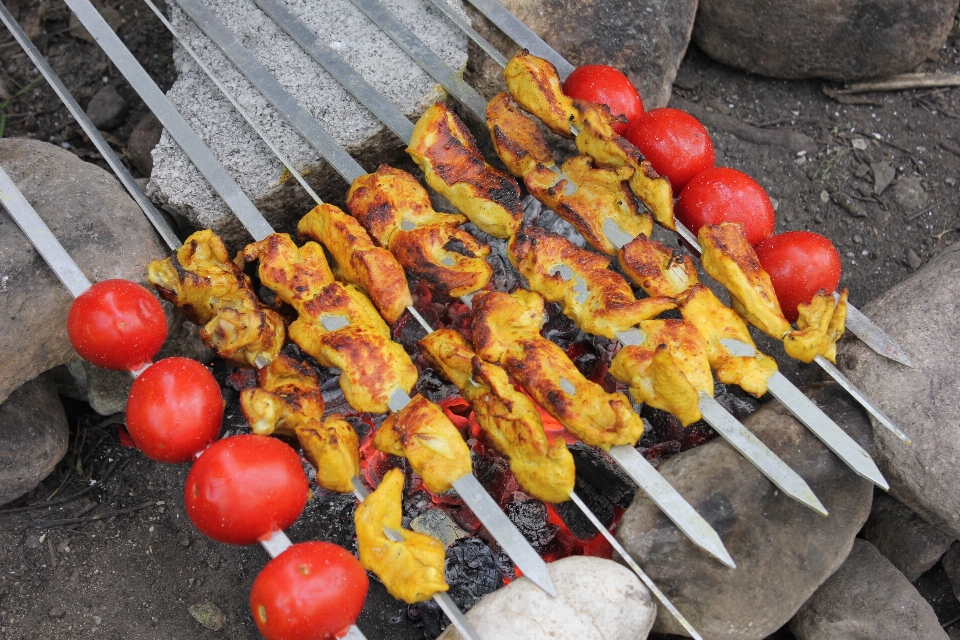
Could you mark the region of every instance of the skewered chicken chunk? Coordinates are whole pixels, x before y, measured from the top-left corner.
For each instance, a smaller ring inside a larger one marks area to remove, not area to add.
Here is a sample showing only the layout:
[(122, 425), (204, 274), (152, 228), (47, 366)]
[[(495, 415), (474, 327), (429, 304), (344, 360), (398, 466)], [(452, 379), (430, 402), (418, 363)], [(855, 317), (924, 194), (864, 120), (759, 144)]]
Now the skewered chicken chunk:
[(797, 323), (798, 329), (784, 337), (784, 346), (788, 355), (803, 362), (812, 362), (818, 355), (822, 355), (832, 362), (836, 362), (836, 342), (844, 333), (847, 308), (848, 291), (846, 288), (841, 292), (839, 300), (835, 301), (833, 295), (821, 290), (810, 303), (803, 303), (798, 306), (799, 317)]
[(390, 415), (382, 424), (373, 439), (374, 447), (383, 452), (407, 458), (413, 469), (422, 478), (427, 489), (434, 493), (443, 493), (450, 490), (455, 481), (472, 472), (472, 462), (470, 452), (460, 433), (439, 407), (422, 396), (416, 396), (403, 409)]
[(644, 335), (644, 342), (639, 345), (624, 346), (611, 363), (610, 372), (617, 379), (629, 385), (634, 400), (668, 412), (677, 417), (685, 427), (702, 418), (699, 408), (699, 393), (704, 392), (713, 395), (713, 381), (707, 356), (706, 346), (696, 328), (682, 320), (651, 320), (640, 323), (640, 330)]
[(510, 294), (495, 292), (480, 292), (474, 299), (473, 339), (477, 353), (485, 360), (500, 364), (539, 404), (585, 443), (606, 449), (619, 444), (635, 444), (643, 432), (643, 424), (626, 397), (619, 393), (610, 394), (583, 376), (560, 347), (539, 335), (545, 317), (544, 300), (540, 295), (522, 289)]
[(549, 301), (559, 303), (565, 315), (571, 318), (577, 326), (589, 333), (616, 340), (617, 334), (676, 306), (674, 299), (663, 297), (636, 300), (628, 283), (618, 274), (608, 269), (610, 259), (578, 247), (565, 238), (536, 227), (529, 227), (520, 230), (511, 240), (508, 246), (508, 255), (512, 264), (527, 280), (531, 289), (539, 293)]
[(414, 177), (403, 171), (383, 165), (376, 172), (357, 179), (349, 191), (347, 205), (351, 212), (374, 236), (381, 245), (388, 248), (405, 269), (429, 283), (435, 292), (457, 297), (482, 289), (492, 276), (492, 268), (485, 259), (491, 250), (458, 226), (467, 220), (466, 216), (435, 212), (426, 191)]
[(445, 197), (480, 229), (498, 238), (510, 238), (521, 224), (523, 215), (519, 187), (512, 177), (486, 163), (472, 135), (455, 114), (440, 102), (427, 109), (416, 125), (407, 151), (424, 172), (428, 185)]
[(309, 211), (300, 221), (297, 228), (300, 234), (321, 243), (334, 258), (336, 274), (341, 279), (356, 285), (370, 297), (386, 321), (392, 325), (400, 318), (406, 308), (413, 304), (405, 274), (397, 260), (388, 250), (375, 246), (366, 231), (357, 220), (332, 205), (322, 204)]
[(516, 390), (503, 369), (480, 359), (462, 335), (451, 329), (442, 329), (430, 334), (419, 342), (425, 358), (440, 369), (458, 388), (474, 409), (478, 424), (499, 452), (508, 457), (511, 469), (523, 491), (540, 500), (555, 503), (566, 501), (574, 488), (575, 470), (573, 458), (561, 437), (549, 442), (535, 406), (528, 397)]
[(355, 287), (334, 281), (320, 246), (310, 241), (299, 249), (286, 234), (272, 234), (263, 240), (247, 246), (238, 258), (251, 262), (259, 260), (258, 272), (262, 283), (276, 293), (279, 299), (291, 305), (300, 315), (287, 329), (291, 339), (323, 366), (340, 368), (340, 384), (348, 403), (357, 411), (382, 413), (388, 411), (390, 398), (398, 389), (408, 394), (418, 378), (417, 369), (401, 346), (391, 340), (390, 330), (371, 302)]
[[(696, 270), (690, 257), (653, 240), (639, 237), (622, 248), (619, 258), (622, 269), (634, 282), (650, 295), (663, 295), (677, 297), (682, 316), (697, 329), (706, 345), (710, 366), (718, 380), (726, 384), (735, 384), (758, 397), (767, 392), (766, 382), (777, 369), (775, 361), (757, 349), (744, 321), (733, 310), (726, 306), (707, 288), (699, 283)], [(721, 342), (725, 339), (734, 339), (754, 347), (756, 356), (736, 356)]]
[[(392, 596), (410, 604), (430, 599), (435, 593), (449, 590), (445, 580), (445, 550), (442, 544), (433, 537), (401, 528), (402, 512), (402, 492), (404, 481), (403, 473), (398, 469), (390, 469), (378, 487), (357, 507), (354, 517), (358, 540), (359, 559), (364, 568), (376, 574)], [(385, 527), (394, 530), (402, 536), (402, 541), (391, 541), (384, 533)]]
[(512, 174), (521, 179), (540, 164), (546, 167), (555, 166), (555, 159), (538, 124), (523, 113), (517, 104), (508, 93), (502, 92), (493, 97), (487, 104), (486, 121), (496, 152)]
[(349, 493), (353, 490), (352, 479), (360, 473), (359, 458), (359, 439), (353, 427), (340, 414), (332, 414), (322, 422), (315, 420), (296, 426), (296, 436), (307, 458), (316, 471), (318, 484), (323, 488), (341, 493)]
[(203, 342), (225, 359), (239, 366), (260, 367), (275, 359), (283, 345), (285, 334), (282, 318), (274, 311), (266, 308), (260, 303), (252, 289), (250, 279), (231, 261), (222, 240), (209, 229), (193, 233), (171, 258), (151, 262), (148, 266), (148, 280), (161, 296), (183, 310), (193, 323), (204, 326), (199, 333)]
[(537, 116), (546, 126), (559, 135), (569, 138), (573, 137), (570, 127), (579, 125), (580, 114), (572, 99), (563, 94), (561, 81), (554, 65), (545, 59), (534, 56), (523, 50), (512, 58), (504, 68), (503, 73), (506, 84), (511, 95), (524, 110)]

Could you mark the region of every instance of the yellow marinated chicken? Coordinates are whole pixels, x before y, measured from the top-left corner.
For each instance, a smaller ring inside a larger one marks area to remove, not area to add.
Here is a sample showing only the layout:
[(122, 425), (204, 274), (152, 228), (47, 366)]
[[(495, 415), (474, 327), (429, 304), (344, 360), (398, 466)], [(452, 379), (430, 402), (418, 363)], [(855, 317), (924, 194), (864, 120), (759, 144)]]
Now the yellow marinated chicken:
[(402, 346), (392, 341), (389, 327), (366, 296), (352, 285), (344, 285), (334, 280), (319, 244), (309, 242), (299, 249), (286, 234), (273, 234), (261, 241), (247, 246), (238, 258), (251, 262), (259, 260), (258, 272), (262, 283), (276, 293), (279, 299), (289, 304), (300, 314), (288, 329), (290, 338), (323, 366), (340, 368), (340, 386), (349, 405), (359, 412), (386, 413), (391, 395), (399, 389), (409, 394), (418, 377), (417, 370)]
[(241, 410), (255, 434), (267, 436), (275, 433), (279, 435), (294, 436), (297, 425), (323, 418), (324, 406), (319, 380), (312, 368), (281, 353), (269, 366), (261, 368), (258, 372), (258, 387), (243, 390), (240, 395)]
[(192, 322), (203, 327), (199, 333), (203, 342), (225, 359), (239, 366), (258, 368), (275, 359), (283, 346), (285, 331), (281, 317), (274, 311), (266, 308), (260, 303), (252, 289), (250, 279), (231, 261), (222, 240), (209, 229), (193, 233), (171, 258), (151, 262), (148, 266), (148, 280), (161, 296), (183, 310)]
[(832, 293), (821, 290), (810, 303), (801, 303), (798, 307), (799, 316), (797, 323), (798, 329), (790, 332), (783, 340), (786, 353), (796, 359), (810, 363), (820, 354), (834, 363), (836, 359), (836, 342), (844, 334), (847, 309), (848, 289), (841, 291), (839, 300), (835, 301)]
[(347, 205), (351, 212), (374, 236), (378, 243), (390, 250), (402, 266), (417, 277), (426, 281), (435, 291), (455, 298), (482, 289), (492, 276), (492, 268), (485, 258), (491, 250), (458, 226), (468, 219), (464, 216), (437, 212), (433, 209), (427, 192), (413, 176), (406, 172), (383, 165), (376, 172), (357, 179), (349, 191)]
[[(392, 469), (386, 473), (380, 484), (357, 508), (354, 516), (360, 561), (364, 568), (374, 573), (386, 587), (388, 592), (394, 597), (410, 604), (430, 599), (434, 594), (449, 590), (445, 580), (445, 550), (443, 545), (433, 537), (401, 528), (402, 514), (402, 493), (404, 481), (403, 471)], [(385, 534), (385, 529), (390, 529), (402, 537), (402, 541), (393, 541)]]
[(366, 231), (357, 220), (332, 205), (322, 204), (309, 211), (300, 221), (297, 228), (300, 234), (321, 243), (334, 258), (336, 274), (340, 279), (356, 285), (370, 297), (385, 320), (392, 326), (413, 302), (404, 270), (390, 251), (374, 245)]
[(539, 165), (546, 167), (555, 166), (555, 160), (544, 135), (536, 122), (522, 112), (517, 104), (508, 93), (502, 92), (493, 97), (488, 103), (486, 113), (486, 121), (497, 154), (514, 176), (522, 178)]
[(508, 256), (515, 268), (527, 279), (530, 289), (542, 295), (546, 300), (560, 304), (564, 315), (572, 319), (579, 328), (588, 333), (616, 340), (617, 334), (677, 306), (672, 298), (663, 297), (636, 299), (630, 286), (620, 275), (608, 269), (610, 259), (578, 247), (565, 238), (536, 227), (527, 227), (519, 231), (508, 243)]
[(360, 473), (359, 456), (359, 439), (353, 427), (340, 414), (332, 414), (322, 421), (314, 420), (296, 426), (296, 436), (307, 458), (316, 471), (318, 484), (323, 488), (341, 493), (349, 493), (353, 491), (352, 479)]
[(607, 393), (598, 385), (586, 379), (558, 345), (540, 336), (540, 331), (545, 315), (543, 298), (535, 293), (520, 289), (511, 294), (495, 292), (481, 292), (474, 297), (473, 339), (477, 353), (484, 359), (501, 365), (514, 380), (518, 381), (537, 403), (564, 425), (569, 431), (588, 444), (606, 449), (621, 444), (635, 444), (643, 433), (643, 422), (633, 410), (627, 397), (620, 393)]
[(676, 230), (673, 203), (673, 191), (668, 179), (658, 174), (637, 148), (624, 138), (615, 133), (609, 123), (609, 110), (606, 106), (587, 103), (577, 103), (581, 110), (582, 128), (576, 138), (576, 145), (580, 153), (590, 156), (600, 166), (614, 169), (625, 166), (635, 169), (629, 180), (629, 185), (633, 193), (650, 211), (657, 222), (667, 229)]
[(567, 160), (561, 167), (562, 175), (541, 165), (525, 175), (525, 184), (532, 195), (577, 229), (592, 246), (610, 255), (616, 255), (619, 246), (639, 235), (649, 236), (653, 227), (652, 218), (641, 207), (625, 181), (633, 175), (634, 170), (627, 166), (611, 169), (596, 168), (591, 157), (580, 155)]
[(440, 329), (419, 341), (425, 358), (440, 369), (456, 386), (473, 407), (478, 424), (497, 450), (508, 458), (510, 467), (522, 489), (533, 497), (546, 502), (559, 503), (567, 500), (574, 487), (575, 469), (573, 458), (562, 438), (558, 438), (551, 444), (546, 436), (536, 407), (529, 398), (515, 389), (505, 371), (498, 366), (482, 361), (462, 335), (451, 329)]
[(580, 113), (572, 100), (562, 92), (562, 84), (555, 66), (547, 60), (534, 56), (523, 50), (512, 58), (504, 68), (503, 75), (510, 94), (522, 109), (537, 116), (546, 126), (559, 135), (569, 138), (575, 136), (571, 131), (571, 126), (579, 126)]
[[(767, 380), (777, 370), (776, 361), (758, 350), (742, 318), (724, 304), (707, 288), (699, 283), (697, 272), (690, 257), (684, 253), (647, 238), (639, 237), (622, 248), (619, 257), (620, 265), (629, 278), (650, 295), (665, 295), (677, 298), (682, 317), (697, 328), (707, 347), (708, 358), (716, 379), (726, 384), (735, 384), (758, 398), (767, 392)], [(756, 356), (734, 356), (723, 343), (723, 339), (735, 339), (748, 345), (756, 351)]]
[(519, 186), (511, 176), (487, 164), (479, 150), (472, 135), (455, 114), (440, 102), (427, 109), (416, 125), (407, 151), (424, 172), (428, 185), (445, 197), (480, 229), (498, 238), (508, 238), (514, 234), (521, 224), (523, 216)]
[(754, 250), (747, 240), (742, 225), (736, 223), (723, 223), (719, 225), (704, 225), (699, 231), (698, 235), (702, 250), (702, 263), (704, 270), (726, 288), (730, 294), (733, 309), (745, 319), (765, 333), (779, 340), (791, 331), (791, 327), (783, 315), (769, 276), (762, 268)]
[(634, 400), (668, 412), (677, 417), (685, 427), (702, 418), (698, 405), (700, 391), (713, 396), (713, 383), (705, 345), (697, 329), (684, 320), (651, 320), (641, 323), (640, 329), (644, 336), (643, 344), (623, 346), (611, 363), (610, 372), (615, 378), (629, 385)]
[(434, 493), (443, 493), (450, 490), (455, 481), (472, 472), (472, 461), (468, 446), (455, 426), (437, 405), (418, 395), (401, 410), (390, 415), (381, 425), (373, 439), (373, 446), (382, 452), (406, 458), (415, 472), (421, 476), (427, 489)]

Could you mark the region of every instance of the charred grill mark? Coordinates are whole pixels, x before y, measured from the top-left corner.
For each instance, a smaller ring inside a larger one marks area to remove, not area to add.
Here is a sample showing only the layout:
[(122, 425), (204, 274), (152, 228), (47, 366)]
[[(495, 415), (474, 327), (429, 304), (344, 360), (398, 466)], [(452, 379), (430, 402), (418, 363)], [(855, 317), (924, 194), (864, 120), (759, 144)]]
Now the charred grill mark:
[(477, 257), (466, 245), (463, 241), (455, 237), (451, 237), (443, 246), (444, 250), (471, 258), (475, 258)]

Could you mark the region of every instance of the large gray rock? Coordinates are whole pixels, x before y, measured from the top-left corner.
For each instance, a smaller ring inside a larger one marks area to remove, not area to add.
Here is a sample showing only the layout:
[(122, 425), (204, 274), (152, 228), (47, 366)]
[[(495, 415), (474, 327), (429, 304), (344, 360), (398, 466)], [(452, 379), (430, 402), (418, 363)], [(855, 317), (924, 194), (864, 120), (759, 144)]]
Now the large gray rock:
[[(142, 212), (111, 174), (59, 147), (34, 140), (4, 139), (0, 141), (0, 164), (92, 282), (115, 278), (124, 278), (146, 284), (146, 263), (169, 254)], [(6, 213), (0, 209), (0, 315), (4, 322), (0, 334), (0, 402), (24, 382), (53, 367), (78, 359), (66, 336), (66, 317), (72, 297)]]
[(69, 441), (68, 426), (63, 407), (53, 385), (43, 380), (31, 380), (12, 392), (0, 406), (0, 505), (5, 504), (21, 496), (37, 486), (54, 468), (67, 451)]
[(960, 245), (953, 245), (915, 274), (863, 308), (863, 312), (898, 341), (913, 361), (914, 369), (904, 366), (876, 354), (858, 341), (844, 341), (839, 347), (838, 363), (850, 379), (874, 401), (913, 441), (907, 445), (878, 423), (874, 422), (878, 464), (889, 482), (891, 495), (935, 526), (955, 537), (960, 537), (960, 467), (960, 380), (957, 375), (957, 355), (960, 351)]
[(960, 600), (960, 542), (954, 542), (942, 559), (942, 564), (950, 582), (955, 596)]
[[(368, 170), (403, 157), (405, 144), (386, 128), (250, 0), (209, 0), (205, 4), (272, 73), (281, 84), (322, 123), (329, 133)], [(272, 224), (280, 231), (295, 231), (296, 223), (314, 204), (255, 133), (181, 47), (175, 45), (174, 60), (179, 76), (167, 96)], [(287, 5), (306, 24), (407, 116), (414, 119), (444, 94), (441, 88), (348, 0), (287, 0)], [(170, 19), (194, 49), (295, 166), (324, 200), (342, 204), (348, 186), (320, 157), (177, 6), (171, 3)], [(153, 153), (154, 165), (147, 192), (174, 213), (185, 216), (194, 226), (215, 229), (233, 249), (250, 240), (231, 213), (165, 130)], [(388, 0), (383, 3), (451, 67), (461, 70), (467, 63), (466, 37), (437, 12), (427, 12), (427, 0)]]
[(906, 578), (869, 543), (858, 539), (842, 565), (801, 608), (790, 623), (790, 629), (798, 640), (876, 639), (887, 638), (902, 640), (947, 640), (948, 636), (941, 627), (933, 610)]
[(715, 60), (756, 74), (789, 79), (817, 77), (841, 81), (892, 75), (912, 70), (941, 47), (951, 28), (958, 4), (957, 0), (776, 0), (700, 0), (693, 35), (694, 42)]
[(869, 542), (911, 582), (933, 567), (949, 548), (955, 537), (942, 531), (931, 525), (905, 506), (883, 492), (878, 491), (875, 496), (870, 517), (859, 536)]
[[(620, 523), (616, 537), (701, 634), (715, 640), (761, 640), (783, 626), (847, 556), (855, 536), (869, 516), (873, 485), (856, 475), (774, 400), (744, 420), (743, 424), (804, 478), (830, 513), (826, 518), (784, 495), (751, 464), (723, 440), (717, 439), (673, 457), (657, 469), (718, 532), (738, 567), (731, 570), (696, 547), (662, 513), (643, 492), (639, 492)], [(806, 394), (869, 452), (870, 428), (860, 409), (835, 383), (809, 388)], [(654, 631), (687, 635), (667, 612), (660, 611)]]
[[(555, 599), (524, 577), (484, 597), (465, 615), (481, 637), (502, 640), (645, 640), (651, 628), (657, 608), (649, 591), (634, 573), (614, 562), (596, 557), (571, 556), (549, 564), (549, 572), (559, 594)], [(451, 626), (440, 636), (440, 640), (461, 640), (462, 636)]]
[[(643, 0), (627, 3), (610, 0), (502, 0), (504, 5), (542, 38), (575, 66), (587, 64), (609, 64), (623, 71), (638, 88), (646, 109), (666, 106), (672, 92), (672, 84), (689, 42), (697, 7), (697, 0)], [(471, 46), (471, 82), (488, 98), (505, 88), (500, 67), (477, 47)], [(507, 38), (479, 13), (468, 7), (475, 28), (509, 57), (519, 51), (519, 47)]]

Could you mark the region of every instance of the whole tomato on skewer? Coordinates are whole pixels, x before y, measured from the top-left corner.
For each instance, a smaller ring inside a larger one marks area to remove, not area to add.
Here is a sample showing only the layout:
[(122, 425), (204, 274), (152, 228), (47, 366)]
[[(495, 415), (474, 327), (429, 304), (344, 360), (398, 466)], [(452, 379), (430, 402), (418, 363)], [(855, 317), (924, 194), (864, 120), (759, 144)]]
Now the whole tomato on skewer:
[(644, 113), (643, 103), (638, 91), (626, 75), (609, 65), (584, 65), (574, 70), (563, 83), (562, 88), (565, 95), (572, 98), (607, 105), (614, 116), (624, 115), (628, 122), (624, 124), (616, 124), (613, 128), (620, 135), (625, 135), (629, 123)]
[(715, 152), (709, 133), (696, 118), (680, 110), (668, 108), (650, 110), (631, 122), (625, 137), (640, 150), (656, 171), (670, 180), (674, 193), (679, 193), (693, 177), (715, 165)]
[(795, 322), (798, 317), (797, 305), (810, 302), (821, 289), (829, 293), (837, 288), (841, 275), (841, 259), (833, 243), (827, 237), (808, 231), (790, 231), (770, 237), (755, 248), (760, 264), (769, 275), (782, 310), (788, 321)]
[(701, 172), (689, 181), (680, 193), (675, 209), (677, 218), (695, 234), (705, 224), (716, 225), (725, 222), (738, 222), (742, 224), (748, 241), (755, 246), (773, 234), (775, 226), (775, 214), (771, 200), (761, 185), (745, 173), (726, 167), (715, 167)]

